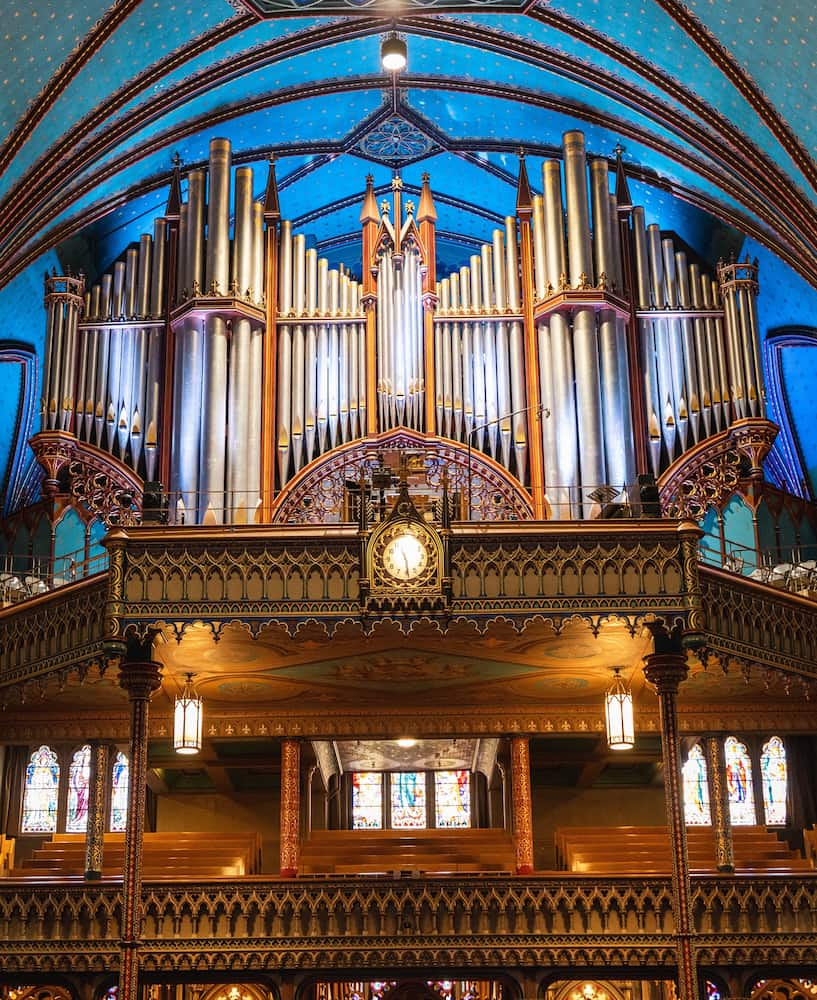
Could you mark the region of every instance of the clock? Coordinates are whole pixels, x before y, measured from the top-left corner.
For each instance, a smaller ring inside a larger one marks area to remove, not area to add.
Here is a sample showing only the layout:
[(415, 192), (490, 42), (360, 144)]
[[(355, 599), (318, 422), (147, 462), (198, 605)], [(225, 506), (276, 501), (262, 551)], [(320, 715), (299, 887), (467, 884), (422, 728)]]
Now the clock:
[(391, 538), (383, 548), (382, 557), (382, 564), (386, 573), (395, 579), (401, 581), (410, 581), (422, 575), (429, 562), (429, 554), (425, 544), (414, 532), (407, 528), (400, 533)]

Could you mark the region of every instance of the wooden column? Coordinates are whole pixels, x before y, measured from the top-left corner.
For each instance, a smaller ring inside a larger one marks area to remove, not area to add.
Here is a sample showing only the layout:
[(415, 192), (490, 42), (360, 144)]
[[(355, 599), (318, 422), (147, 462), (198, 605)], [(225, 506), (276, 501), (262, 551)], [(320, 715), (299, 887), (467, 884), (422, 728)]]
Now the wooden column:
[(529, 450), (530, 480), (534, 518), (540, 520), (545, 518), (543, 449), (541, 415), (538, 352), (533, 310), (535, 293), (534, 288), (534, 269), (531, 224), (533, 205), (525, 163), (524, 154), (520, 150), (520, 162), (516, 210), (520, 228), (520, 249), (525, 368), (527, 403), (527, 426)]
[(283, 739), (281, 746), (281, 794), (280, 817), (280, 876), (285, 877), (294, 877), (298, 874), (299, 858), (300, 780), (300, 745), (297, 740)]
[(84, 876), (86, 880), (97, 880), (101, 878), (103, 865), (104, 834), (106, 823), (106, 780), (109, 773), (109, 749), (107, 744), (92, 741), (91, 749), (88, 812), (85, 840), (85, 871)]
[(533, 844), (529, 744), (528, 737), (516, 736), (511, 738), (511, 774), (513, 831), (516, 855), (516, 874), (530, 874), (533, 870)]
[(139, 993), (138, 977), (139, 967), (139, 942), (142, 918), (141, 887), (141, 856), (145, 819), (149, 701), (152, 694), (160, 685), (160, 664), (149, 659), (151, 645), (147, 643), (138, 650), (144, 659), (130, 655), (138, 651), (130, 648), (128, 657), (120, 666), (119, 683), (128, 693), (130, 704), (130, 736), (128, 810), (122, 894), (122, 940), (120, 960), (118, 1000), (137, 1000)]
[(261, 492), (261, 515), (263, 523), (270, 523), (275, 488), (276, 461), (277, 457), (275, 420), (277, 411), (276, 390), (277, 340), (278, 258), (280, 210), (274, 162), (274, 158), (270, 158), (263, 214), (266, 227), (264, 254), (264, 271), (266, 314), (262, 361)]
[(730, 810), (725, 771), (725, 762), (722, 736), (708, 735), (704, 740), (704, 749), (707, 766), (711, 815), (715, 840), (716, 866), (719, 872), (733, 873), (735, 868)]
[(698, 991), (692, 951), (689, 877), (686, 832), (683, 808), (681, 756), (677, 715), (677, 695), (680, 684), (688, 674), (685, 652), (678, 640), (656, 631), (654, 635), (656, 651), (645, 657), (644, 673), (648, 683), (654, 687), (659, 699), (666, 807), (673, 862), (672, 882), (675, 912), (675, 928), (677, 959), (677, 983), (679, 1000), (695, 1000)]

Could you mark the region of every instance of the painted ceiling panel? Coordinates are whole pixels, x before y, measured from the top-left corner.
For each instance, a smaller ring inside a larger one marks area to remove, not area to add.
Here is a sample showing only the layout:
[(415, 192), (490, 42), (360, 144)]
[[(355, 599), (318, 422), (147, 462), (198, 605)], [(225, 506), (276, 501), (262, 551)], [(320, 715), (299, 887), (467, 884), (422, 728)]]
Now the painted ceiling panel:
[(808, 0), (789, 0), (785, 3), (748, 5), (730, 0), (690, 0), (689, 6), (748, 72), (813, 153), (817, 152), (817, 88), (814, 77), (817, 64), (813, 39), (817, 21), (814, 4)]
[(0, 134), (7, 134), (27, 107), (33, 101), (66, 58), (86, 35), (96, 20), (102, 16), (108, 7), (108, 0), (86, 0), (74, 10), (55, 0), (4, 0), (0, 33)]
[[(49, 148), (55, 137), (64, 133), (87, 113), (97, 107), (102, 96), (113, 94), (123, 83), (131, 80), (145, 68), (220, 22), (236, 15), (225, 0), (210, 0), (205, 4), (164, 3), (159, 0), (141, 4), (116, 30), (90, 62), (64, 90), (13, 165), (12, 169), (0, 184), (0, 193)], [(92, 18), (84, 30), (94, 22)]]
[[(655, 0), (644, 4), (639, 0), (627, 0), (614, 6), (594, 0), (566, 0), (558, 6), (564, 12), (624, 45), (649, 65), (662, 71), (691, 94), (701, 98), (727, 121), (739, 124), (740, 130), (800, 185), (807, 184), (801, 173), (746, 99), (720, 69), (711, 62), (698, 45), (661, 7)], [(733, 4), (731, 21), (751, 16), (746, 5), (740, 10)], [(709, 3), (713, 10), (721, 10), (726, 5)], [(787, 3), (775, 5), (774, 10), (789, 7)], [(750, 6), (763, 7), (762, 2)]]

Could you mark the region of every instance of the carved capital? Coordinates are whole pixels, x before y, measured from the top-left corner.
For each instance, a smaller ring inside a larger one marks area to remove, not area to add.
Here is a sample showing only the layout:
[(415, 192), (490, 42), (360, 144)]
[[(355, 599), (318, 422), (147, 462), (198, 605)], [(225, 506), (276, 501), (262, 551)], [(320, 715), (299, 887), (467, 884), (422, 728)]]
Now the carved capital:
[(148, 701), (153, 693), (161, 685), (161, 665), (157, 662), (148, 660), (143, 662), (136, 662), (128, 661), (121, 664), (119, 675), (119, 684), (128, 694), (131, 701)]
[(765, 420), (748, 419), (734, 424), (730, 430), (730, 437), (738, 451), (749, 459), (750, 467), (750, 475), (754, 478), (763, 478), (762, 464), (772, 447), (778, 432), (777, 425)]
[(656, 691), (658, 695), (669, 694), (677, 694), (680, 685), (686, 678), (688, 674), (688, 668), (685, 657), (682, 653), (670, 652), (656, 652), (645, 657), (644, 668), (644, 674), (647, 681)]

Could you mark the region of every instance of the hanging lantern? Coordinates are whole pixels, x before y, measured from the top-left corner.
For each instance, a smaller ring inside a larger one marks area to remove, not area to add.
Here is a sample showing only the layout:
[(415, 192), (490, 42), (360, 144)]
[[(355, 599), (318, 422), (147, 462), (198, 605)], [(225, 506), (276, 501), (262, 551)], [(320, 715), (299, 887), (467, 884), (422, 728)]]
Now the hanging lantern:
[(202, 746), (202, 736), (203, 704), (202, 699), (195, 694), (192, 684), (192, 674), (188, 673), (186, 683), (182, 695), (176, 698), (174, 717), (174, 748), (177, 753), (190, 755), (198, 753)]
[(620, 668), (614, 668), (615, 675), (613, 683), (606, 693), (605, 702), (606, 726), (608, 747), (613, 750), (624, 750), (633, 748), (635, 741), (633, 704), (632, 693), (626, 686), (620, 675)]

